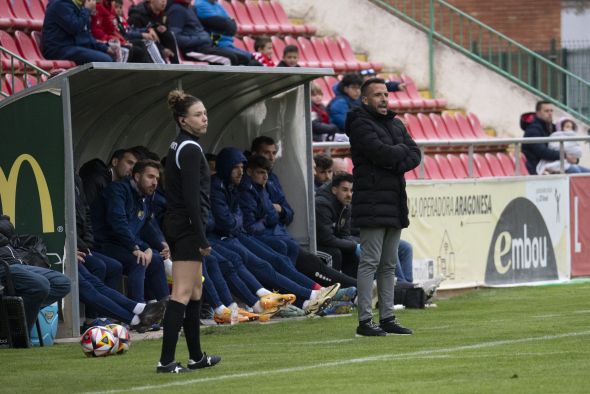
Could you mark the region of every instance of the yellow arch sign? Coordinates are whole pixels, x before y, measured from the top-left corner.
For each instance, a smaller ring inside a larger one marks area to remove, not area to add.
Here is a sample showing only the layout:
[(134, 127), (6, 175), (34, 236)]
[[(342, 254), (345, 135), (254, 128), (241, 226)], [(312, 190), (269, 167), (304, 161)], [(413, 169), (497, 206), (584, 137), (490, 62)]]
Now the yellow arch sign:
[(28, 162), (32, 169), (36, 180), (41, 208), (42, 220), (42, 229), (43, 233), (50, 233), (55, 231), (52, 203), (47, 183), (43, 172), (39, 164), (34, 157), (28, 154), (22, 154), (14, 162), (7, 177), (0, 167), (0, 200), (2, 203), (4, 214), (9, 215), (13, 223), (16, 223), (15, 214), (16, 216), (16, 197), (17, 183), (21, 167), (24, 162)]

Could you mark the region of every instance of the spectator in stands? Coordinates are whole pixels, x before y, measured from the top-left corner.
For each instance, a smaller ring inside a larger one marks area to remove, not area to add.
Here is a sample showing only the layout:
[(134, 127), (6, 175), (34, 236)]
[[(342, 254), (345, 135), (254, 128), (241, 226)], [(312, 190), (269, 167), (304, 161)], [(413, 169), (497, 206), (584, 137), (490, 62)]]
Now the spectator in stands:
[(328, 155), (324, 153), (320, 153), (315, 155), (314, 156), (314, 187), (316, 192), (322, 186), (327, 183), (331, 181), (333, 176), (333, 159)]
[[(389, 80), (385, 80), (388, 92), (402, 91), (406, 89), (406, 84), (402, 82), (395, 81)], [(376, 77), (377, 75), (374, 69), (366, 69), (359, 72), (363, 82), (368, 79)]]
[[(112, 0), (102, 0), (96, 4), (96, 13), (92, 14), (91, 21), (92, 35), (99, 41), (107, 44), (116, 43), (121, 47), (122, 51), (119, 55), (124, 57), (120, 60), (132, 63), (153, 63), (148, 53), (146, 46), (142, 40), (134, 40), (130, 42), (119, 32), (117, 24), (118, 18), (115, 7), (116, 3)], [(123, 52), (127, 52), (127, 56), (124, 56)]]
[(96, 0), (53, 0), (47, 5), (42, 32), (42, 43), (41, 47), (43, 55), (46, 59), (70, 60), (80, 65), (90, 62), (112, 62), (115, 56), (114, 50), (107, 45), (96, 41), (90, 32), (90, 16), (96, 7)]
[(132, 177), (113, 182), (103, 191), (104, 208), (93, 213), (93, 225), (95, 232), (95, 238), (100, 247), (100, 252), (122, 263), (124, 271), (128, 275), (129, 297), (138, 302), (144, 302), (144, 286), (150, 290), (151, 294), (158, 300), (168, 297), (169, 293), (164, 267), (163, 259), (169, 258), (169, 248), (153, 216), (150, 205), (152, 196), (157, 186), (160, 174), (160, 163), (146, 160), (137, 162), (133, 168)]
[(272, 59), (273, 55), (273, 47), (272, 42), (270, 38), (265, 36), (259, 36), (255, 38), (254, 48), (255, 52), (253, 54), (254, 59), (266, 67), (275, 67), (275, 63)]
[(84, 252), (77, 251), (79, 291), (80, 301), (84, 302), (86, 309), (86, 316), (88, 320), (88, 309), (90, 308), (99, 315), (97, 316), (113, 318), (119, 321), (130, 325), (130, 328), (138, 332), (142, 333), (148, 330), (154, 324), (160, 322), (163, 316), (165, 307), (166, 300), (164, 299), (158, 302), (146, 304), (134, 301), (126, 297), (117, 291), (105, 285), (102, 280), (93, 275), (86, 267), (86, 258), (88, 257)]
[(266, 189), (273, 204), (273, 206), (279, 215), (279, 222), (285, 226), (288, 226), (293, 220), (294, 213), (286, 198), (279, 180), (278, 176), (272, 172), (272, 168), (274, 167), (278, 151), (276, 143), (271, 137), (265, 136), (259, 136), (252, 141), (251, 150), (251, 154), (263, 156), (270, 162), (271, 168), (266, 185)]
[[(547, 137), (551, 135), (555, 129), (553, 122), (553, 105), (547, 101), (538, 101), (535, 108), (536, 111), (534, 120), (525, 128), (524, 138), (533, 137)], [(522, 150), (526, 157), (526, 166), (529, 173), (533, 175), (537, 174), (536, 169), (540, 160), (555, 161), (559, 161), (559, 151), (554, 150), (549, 148), (547, 143), (541, 143), (537, 144), (523, 144)], [(565, 158), (568, 163), (572, 164), (576, 164), (578, 160), (574, 156), (566, 154)]]
[(327, 141), (333, 141), (335, 134), (339, 132), (338, 127), (330, 122), (329, 115), (327, 109), (322, 103), (323, 97), (323, 93), (320, 87), (316, 83), (311, 83), (311, 98), (312, 104), (311, 108), (312, 114), (312, 126), (313, 140), (314, 142)]
[(79, 173), (82, 179), (87, 203), (92, 208), (96, 199), (111, 182), (120, 180), (130, 176), (133, 168), (138, 160), (138, 152), (128, 149), (119, 149), (114, 152), (109, 162), (109, 167), (106, 167), (102, 160), (98, 159), (93, 159), (81, 166)]
[(174, 33), (179, 49), (184, 55), (193, 59), (207, 62), (212, 64), (233, 65), (244, 64), (243, 59), (239, 58), (234, 52), (225, 48), (215, 47), (210, 35), (203, 27), (194, 8), (190, 6), (191, 0), (179, 0), (171, 5), (166, 12), (168, 19), (168, 24), (170, 31)]
[(234, 46), (234, 36), (237, 31), (237, 26), (235, 21), (231, 18), (227, 12), (217, 0), (196, 0), (194, 6), (199, 19), (203, 26), (211, 35), (215, 47), (222, 48), (233, 53), (237, 58), (237, 64), (246, 65), (254, 65), (261, 66), (255, 59), (254, 61), (252, 54)]
[(243, 213), (243, 226), (247, 233), (270, 247), (277, 252), (288, 257), (298, 271), (321, 284), (327, 286), (339, 283), (347, 288), (356, 286), (356, 281), (352, 278), (330, 268), (317, 256), (301, 248), (298, 243), (288, 232), (285, 226), (279, 223), (278, 216), (271, 202), (265, 187), (270, 169), (270, 162), (262, 156), (252, 155), (248, 160), (246, 174), (243, 178), (240, 185), (240, 207)]
[(179, 64), (179, 59), (176, 50), (176, 41), (174, 36), (169, 29), (167, 25), (165, 10), (167, 5), (166, 0), (149, 0), (140, 3), (134, 6), (129, 9), (128, 21), (130, 28), (127, 35), (128, 39), (141, 39), (155, 42), (163, 59), (171, 63)]
[[(54, 270), (41, 267), (27, 265), (27, 262), (20, 259), (18, 252), (11, 246), (9, 241), (14, 235), (14, 228), (8, 216), (0, 215), (0, 260), (9, 264), (9, 268), (16, 295), (22, 297), (24, 305), (26, 321), (29, 333), (34, 326), (40, 309), (62, 299), (70, 292), (71, 282), (66, 276)], [(5, 266), (0, 263), (0, 285), (3, 284), (6, 276)]]
[(296, 45), (285, 45), (283, 52), (283, 57), (277, 66), (278, 67), (301, 67), (298, 65), (299, 55), (299, 51)]
[[(572, 119), (565, 117), (558, 120), (556, 124), (556, 131), (551, 134), (551, 137), (571, 137), (576, 136), (577, 125)], [(549, 161), (541, 159), (536, 168), (537, 174), (549, 174), (560, 173), (561, 169), (561, 163), (558, 161)], [(577, 158), (578, 162), (582, 155), (582, 149), (578, 141), (565, 141), (564, 146), (565, 154)], [(564, 164), (564, 171), (567, 173), (586, 173), (590, 171), (582, 166), (565, 161)], [(548, 148), (559, 151), (560, 147), (560, 142), (558, 141), (548, 143)]]
[(361, 100), (360, 102), (362, 80), (358, 74), (354, 73), (345, 74), (345, 75), (335, 89), (336, 96), (332, 99), (328, 106), (328, 111), (330, 118), (330, 122), (336, 125), (342, 133), (344, 132), (347, 115), (350, 110), (361, 106)]
[(216, 164), (218, 173), (212, 177), (211, 188), (211, 207), (213, 215), (213, 220), (210, 227), (209, 238), (215, 247), (220, 244), (239, 254), (246, 266), (265, 286), (297, 296), (297, 304), (309, 313), (316, 313), (326, 306), (339, 289), (339, 284), (324, 288), (297, 271), (287, 257), (280, 255), (260, 241), (246, 234), (243, 224), (243, 216), (239, 203), (239, 187), (242, 178), (244, 164), (246, 160), (242, 152), (235, 148), (224, 148), (218, 154)]
[[(374, 78), (364, 82), (361, 89), (362, 106), (354, 109), (349, 113), (346, 122), (346, 129), (350, 138), (352, 157), (354, 165), (354, 193), (352, 199), (352, 217), (356, 227), (360, 227), (361, 246), (362, 250), (357, 277), (358, 288), (359, 324), (356, 335), (367, 336), (383, 336), (388, 333), (410, 335), (412, 331), (399, 325), (394, 316), (393, 296), (396, 260), (401, 230), (409, 225), (404, 173), (418, 166), (421, 160), (421, 152), (406, 130), (403, 124), (388, 108), (388, 94), (384, 79)], [(376, 275), (377, 280), (379, 304), (380, 326), (375, 325), (372, 320), (372, 286)]]

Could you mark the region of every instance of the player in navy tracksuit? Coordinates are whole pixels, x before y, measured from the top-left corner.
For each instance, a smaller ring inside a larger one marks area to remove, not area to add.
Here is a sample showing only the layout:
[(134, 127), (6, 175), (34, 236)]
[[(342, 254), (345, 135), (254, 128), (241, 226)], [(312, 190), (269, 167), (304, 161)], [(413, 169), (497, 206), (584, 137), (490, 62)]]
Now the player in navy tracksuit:
[(241, 256), (247, 268), (267, 287), (294, 294), (298, 297), (298, 303), (309, 313), (315, 312), (327, 302), (339, 288), (339, 284), (324, 289), (318, 284), (296, 270), (292, 263), (287, 257), (276, 252), (259, 240), (247, 235), (243, 228), (243, 218), (239, 203), (239, 186), (243, 173), (243, 166), (246, 159), (240, 150), (233, 148), (225, 148), (217, 155), (216, 166), (217, 173), (212, 177), (211, 186), (211, 205), (214, 221), (214, 229), (209, 233), (209, 237), (214, 244), (219, 243), (226, 245)]
[(100, 252), (122, 263), (124, 271), (128, 276), (129, 296), (133, 301), (144, 302), (144, 286), (148, 288), (152, 295), (159, 300), (168, 297), (169, 293), (163, 263), (163, 257), (168, 257), (169, 249), (150, 210), (150, 201), (158, 182), (160, 171), (160, 166), (157, 162), (146, 160), (137, 163), (133, 168), (132, 177), (111, 183), (101, 194), (105, 204), (96, 204), (104, 207), (104, 212), (93, 212), (93, 225), (95, 232), (95, 238), (100, 247)]
[(269, 246), (279, 253), (288, 256), (298, 271), (313, 279), (323, 285), (331, 285), (338, 282), (345, 287), (356, 287), (355, 279), (329, 267), (318, 257), (300, 247), (298, 243), (288, 232), (285, 226), (280, 223), (278, 214), (273, 205), (265, 186), (269, 177), (270, 163), (264, 156), (254, 155), (248, 159), (247, 173), (240, 186), (240, 206), (243, 212), (244, 227), (251, 236)]

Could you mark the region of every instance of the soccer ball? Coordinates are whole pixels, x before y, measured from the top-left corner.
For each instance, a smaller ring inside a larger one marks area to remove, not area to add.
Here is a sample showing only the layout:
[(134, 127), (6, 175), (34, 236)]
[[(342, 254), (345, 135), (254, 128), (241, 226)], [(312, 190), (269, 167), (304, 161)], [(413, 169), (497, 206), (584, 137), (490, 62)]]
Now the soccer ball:
[(80, 342), (83, 352), (89, 357), (95, 357), (108, 356), (111, 352), (113, 348), (118, 349), (119, 346), (118, 339), (111, 330), (105, 327), (95, 326), (88, 329), (82, 336)]
[(105, 327), (111, 330), (114, 336), (118, 338), (118, 347), (113, 347), (110, 354), (122, 354), (128, 351), (130, 346), (130, 337), (129, 330), (125, 327), (121, 325), (117, 324), (110, 324)]

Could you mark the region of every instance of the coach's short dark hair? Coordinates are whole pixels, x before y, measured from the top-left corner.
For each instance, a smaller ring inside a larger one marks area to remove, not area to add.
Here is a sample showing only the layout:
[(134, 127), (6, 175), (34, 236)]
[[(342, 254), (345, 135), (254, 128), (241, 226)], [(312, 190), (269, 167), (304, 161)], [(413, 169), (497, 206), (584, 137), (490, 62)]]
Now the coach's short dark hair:
[(369, 79), (368, 79), (362, 84), (361, 89), (361, 96), (363, 97), (367, 97), (368, 90), (370, 85), (375, 84), (385, 84), (385, 80), (381, 78), (371, 78)]

